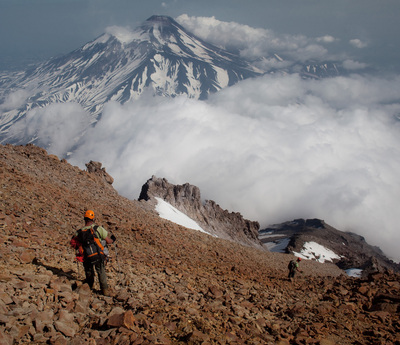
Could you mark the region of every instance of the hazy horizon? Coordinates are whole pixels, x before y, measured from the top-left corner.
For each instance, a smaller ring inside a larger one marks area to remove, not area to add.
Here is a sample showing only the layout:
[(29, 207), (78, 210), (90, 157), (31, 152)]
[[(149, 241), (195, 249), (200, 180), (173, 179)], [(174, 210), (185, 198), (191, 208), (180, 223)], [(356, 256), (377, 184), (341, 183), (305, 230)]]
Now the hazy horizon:
[(305, 40), (320, 40), (321, 45), (327, 44), (331, 53), (339, 56), (346, 54), (348, 59), (366, 64), (381, 71), (399, 73), (400, 46), (398, 13), (400, 13), (400, 2), (396, 0), (385, 0), (378, 2), (374, 0), (338, 0), (334, 2), (285, 0), (254, 0), (247, 2), (236, 0), (225, 0), (197, 2), (193, 0), (149, 1), (143, 2), (127, 0), (116, 0), (112, 2), (105, 0), (38, 0), (33, 2), (25, 0), (0, 0), (0, 45), (2, 52), (0, 59), (0, 71), (14, 66), (21, 68), (31, 62), (43, 61), (51, 57), (68, 53), (101, 35), (109, 26), (117, 26), (134, 28), (152, 15), (166, 15), (176, 18), (185, 14), (191, 17), (213, 18), (219, 21), (249, 26), (253, 28), (267, 30), (281, 41), (296, 37)]

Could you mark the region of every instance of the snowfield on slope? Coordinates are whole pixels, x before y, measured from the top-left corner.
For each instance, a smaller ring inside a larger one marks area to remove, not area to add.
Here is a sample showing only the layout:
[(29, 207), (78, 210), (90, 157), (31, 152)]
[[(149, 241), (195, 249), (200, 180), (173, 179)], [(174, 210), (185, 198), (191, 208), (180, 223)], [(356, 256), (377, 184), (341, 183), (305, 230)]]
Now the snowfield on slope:
[(315, 242), (308, 242), (304, 243), (303, 248), (300, 253), (294, 252), (294, 255), (298, 256), (298, 257), (311, 260), (315, 260), (321, 263), (323, 263), (326, 261), (331, 261), (331, 263), (333, 259), (340, 259), (340, 256), (335, 253), (331, 250)]
[[(294, 255), (301, 258), (309, 260), (315, 260), (321, 263), (323, 263), (327, 261), (332, 262), (333, 259), (338, 259), (342, 258), (331, 250), (315, 242), (307, 242), (303, 244), (303, 248), (300, 253), (296, 252), (293, 252)], [(362, 270), (357, 268), (352, 268), (345, 270), (346, 274), (351, 277), (360, 278), (362, 274)]]
[(210, 235), (210, 234), (199, 226), (196, 222), (186, 215), (172, 206), (172, 205), (160, 198), (156, 197), (157, 203), (155, 210), (158, 212), (160, 217), (190, 229), (192, 229), (200, 231)]

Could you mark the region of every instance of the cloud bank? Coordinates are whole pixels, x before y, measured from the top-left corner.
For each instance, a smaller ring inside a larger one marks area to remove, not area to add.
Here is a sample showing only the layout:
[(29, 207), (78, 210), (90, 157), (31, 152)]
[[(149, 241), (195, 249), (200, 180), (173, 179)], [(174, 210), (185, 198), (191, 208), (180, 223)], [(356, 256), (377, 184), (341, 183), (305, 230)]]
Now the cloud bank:
[[(260, 28), (256, 28), (234, 22), (224, 22), (219, 20), (214, 17), (194, 17), (183, 14), (175, 18), (176, 21), (202, 39), (219, 47), (233, 51), (237, 51), (243, 58), (253, 62), (254, 65), (265, 71), (277, 68), (286, 68), (292, 66), (297, 66), (301, 63), (312, 63), (316, 61), (327, 61), (342, 62), (342, 67), (348, 71), (365, 69), (368, 65), (359, 61), (345, 52), (338, 50), (343, 50), (343, 45), (340, 39), (331, 35), (327, 35), (316, 37), (310, 37), (300, 34), (295, 35), (287, 34), (279, 34), (270, 29)], [(356, 37), (348, 42), (350, 48), (365, 48), (369, 45)]]
[(241, 56), (247, 59), (253, 60), (278, 54), (284, 56), (286, 60), (290, 60), (293, 62), (303, 62), (312, 59), (332, 59), (335, 57), (329, 54), (323, 44), (330, 44), (338, 40), (329, 35), (323, 37), (311, 38), (302, 35), (279, 35), (268, 29), (259, 28), (255, 28), (233, 22), (225, 22), (217, 20), (215, 17), (191, 17), (185, 14), (176, 18), (177, 22), (202, 39), (215, 45), (231, 50), (238, 50)]
[(27, 113), (27, 116), (14, 124), (10, 129), (10, 138), (16, 141), (20, 140), (25, 142), (28, 137), (30, 142), (35, 142), (35, 144), (46, 149), (50, 152), (59, 156), (65, 156), (78, 142), (79, 138), (90, 126), (91, 118), (78, 103), (55, 103), (43, 108), (36, 108)]
[[(106, 105), (102, 118), (95, 126), (87, 131), (79, 148), (68, 161), (82, 167), (90, 160), (100, 160), (115, 180), (114, 187), (130, 199), (138, 198), (141, 187), (152, 175), (166, 178), (173, 184), (190, 183), (199, 186), (203, 199), (212, 199), (228, 210), (242, 213), (246, 218), (259, 221), (264, 226), (301, 217), (306, 218), (318, 217), (341, 230), (355, 232), (364, 236), (369, 243), (380, 246), (390, 257), (399, 260), (397, 244), (400, 238), (397, 228), (397, 202), (400, 191), (398, 176), (400, 172), (400, 105), (397, 90), (400, 81), (398, 76), (388, 80), (355, 76), (347, 78), (341, 77), (322, 80), (302, 80), (298, 75), (270, 76), (245, 81), (211, 96), (206, 102), (180, 97), (169, 99), (144, 95), (140, 100), (122, 105), (111, 102)], [(76, 128), (63, 127), (64, 137), (54, 134), (58, 141), (47, 150), (58, 152), (63, 148), (67, 149), (66, 138), (76, 132)], [(46, 112), (43, 120), (29, 121), (30, 129), (54, 125), (46, 121)], [(69, 112), (66, 105), (56, 105), (65, 108), (65, 115)], [(80, 117), (83, 122), (87, 124), (87, 119)]]
[(349, 42), (351, 45), (357, 48), (361, 49), (367, 47), (368, 45), (367, 43), (362, 41), (359, 39), (351, 39)]

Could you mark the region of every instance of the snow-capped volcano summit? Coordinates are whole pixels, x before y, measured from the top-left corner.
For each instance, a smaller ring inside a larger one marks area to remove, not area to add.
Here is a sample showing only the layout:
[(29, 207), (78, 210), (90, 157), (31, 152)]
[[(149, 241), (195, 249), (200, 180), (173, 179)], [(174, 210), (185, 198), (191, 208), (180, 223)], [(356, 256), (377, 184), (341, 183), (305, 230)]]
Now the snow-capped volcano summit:
[(97, 117), (101, 112), (104, 104), (108, 101), (113, 100), (124, 103), (138, 96), (147, 88), (160, 95), (173, 96), (186, 93), (190, 98), (205, 99), (207, 95), (246, 78), (256, 76), (261, 73), (239, 57), (205, 42), (191, 34), (170, 17), (160, 16), (152, 16), (134, 31), (115, 27), (111, 27), (102, 35), (93, 41), (66, 55), (54, 58), (39, 66), (20, 75), (6, 88), (10, 91), (24, 89), (29, 96), (24, 104), (17, 109), (5, 109), (0, 124), (0, 135), (4, 138), (8, 127), (33, 108), (46, 106), (52, 103), (78, 102), (85, 110)]

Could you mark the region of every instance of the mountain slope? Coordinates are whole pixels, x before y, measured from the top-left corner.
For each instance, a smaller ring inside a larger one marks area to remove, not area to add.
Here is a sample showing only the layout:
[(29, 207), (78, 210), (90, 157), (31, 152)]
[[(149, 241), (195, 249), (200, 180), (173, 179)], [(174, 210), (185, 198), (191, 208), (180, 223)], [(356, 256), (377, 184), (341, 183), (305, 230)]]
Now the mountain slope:
[[(205, 99), (211, 94), (245, 79), (259, 76), (265, 73), (298, 73), (304, 78), (318, 78), (340, 75), (337, 64), (312, 61), (302, 66), (296, 64), (293, 68), (259, 70), (256, 65), (263, 66), (259, 61), (249, 62), (232, 53), (210, 44), (193, 35), (171, 18), (164, 16), (152, 16), (132, 32), (119, 28), (109, 28), (107, 33), (77, 49), (65, 55), (53, 58), (24, 72), (5, 74), (0, 75), (0, 102), (1, 106), (0, 131), (0, 143), (11, 143), (15, 144), (38, 143), (35, 134), (20, 137), (16, 134), (9, 133), (10, 128), (29, 113), (53, 104), (64, 103), (78, 103), (92, 118), (92, 124), (98, 120), (105, 104), (110, 101), (122, 103), (137, 99), (144, 92), (171, 97), (182, 95), (197, 99)], [(271, 57), (282, 62), (282, 58), (275, 54)]]
[[(292, 283), (286, 280), (286, 267), (291, 255), (271, 253), (213, 237), (197, 231), (184, 228), (160, 218), (147, 203), (121, 197), (112, 187), (111, 180), (104, 170), (83, 171), (33, 145), (23, 146), (0, 145), (0, 174), (1, 178), (0, 229), (0, 344), (109, 344), (197, 344), (204, 343), (227, 344), (357, 344), (395, 343), (399, 341), (400, 277), (393, 274), (375, 274), (365, 280), (345, 277), (335, 265), (302, 260), (303, 272)], [(77, 228), (83, 225), (82, 216), (86, 208), (94, 209), (99, 223), (116, 235), (118, 247), (110, 248), (112, 259), (107, 268), (108, 281), (115, 291), (115, 297), (105, 297), (89, 291), (82, 283), (82, 267), (74, 263), (74, 253), (68, 246), (69, 238)]]
[[(36, 68), (32, 69), (21, 75), (6, 86), (8, 91), (23, 89), (30, 95), (23, 105), (17, 109), (9, 108), (3, 112), (0, 124), (0, 138), (5, 136), (9, 127), (30, 110), (56, 103), (76, 102), (97, 119), (105, 103), (111, 100), (123, 103), (136, 98), (149, 88), (153, 93), (172, 97), (183, 94), (191, 98), (204, 99), (210, 94), (244, 79), (261, 75), (259, 71), (237, 56), (207, 43), (188, 32), (170, 17), (160, 16), (152, 16), (133, 32), (116, 32), (104, 34), (93, 41), (66, 55), (54, 58)], [(29, 142), (29, 138), (24, 138), (23, 143)], [(19, 142), (14, 139), (6, 142)]]

